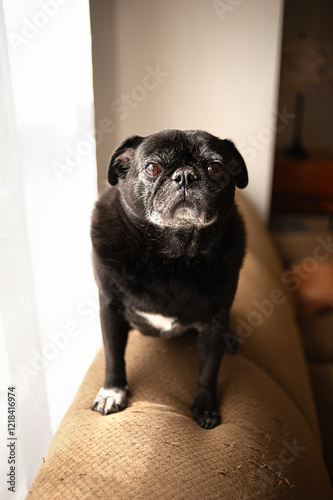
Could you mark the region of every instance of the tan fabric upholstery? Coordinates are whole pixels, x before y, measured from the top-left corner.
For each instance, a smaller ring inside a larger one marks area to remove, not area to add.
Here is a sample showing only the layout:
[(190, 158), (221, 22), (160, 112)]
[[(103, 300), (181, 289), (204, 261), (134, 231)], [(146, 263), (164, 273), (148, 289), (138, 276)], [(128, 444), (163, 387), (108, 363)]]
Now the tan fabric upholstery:
[(195, 337), (189, 336), (168, 340), (145, 337), (135, 330), (131, 332), (126, 354), (130, 399), (129, 407), (121, 413), (104, 417), (90, 409), (92, 401), (103, 381), (104, 371), (103, 352), (99, 353), (88, 372), (76, 397), (53, 440), (28, 495), (28, 499), (93, 499), (97, 498), (124, 499), (274, 499), (289, 498), (318, 500), (333, 498), (332, 490), (322, 456), (317, 419), (301, 341), (288, 295), (281, 282), (282, 270), (269, 236), (243, 197), (238, 201), (247, 223), (249, 248), (241, 276), (232, 315), (233, 332), (243, 341), (236, 355), (226, 354), (221, 367), (218, 391), (223, 424), (212, 430), (203, 430), (193, 421), (190, 407), (196, 388), (198, 372)]

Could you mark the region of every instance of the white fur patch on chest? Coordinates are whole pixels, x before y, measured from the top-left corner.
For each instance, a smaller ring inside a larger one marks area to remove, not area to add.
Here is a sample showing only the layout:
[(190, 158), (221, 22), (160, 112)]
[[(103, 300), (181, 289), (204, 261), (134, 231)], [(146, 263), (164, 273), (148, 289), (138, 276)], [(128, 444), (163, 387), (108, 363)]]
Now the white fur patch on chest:
[(145, 319), (150, 325), (159, 330), (165, 332), (170, 330), (177, 325), (176, 320), (176, 318), (165, 317), (165, 316), (158, 314), (153, 314), (140, 311), (136, 311), (136, 313)]

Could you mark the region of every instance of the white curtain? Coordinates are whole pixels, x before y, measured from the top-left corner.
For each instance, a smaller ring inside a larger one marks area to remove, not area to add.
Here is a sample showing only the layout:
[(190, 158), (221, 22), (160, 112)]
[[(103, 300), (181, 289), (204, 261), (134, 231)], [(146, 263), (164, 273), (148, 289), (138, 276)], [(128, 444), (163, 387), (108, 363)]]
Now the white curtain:
[[(24, 498), (59, 422), (70, 404), (87, 369), (101, 343), (98, 318), (97, 292), (92, 273), (89, 228), (91, 211), (97, 195), (89, 5), (88, 0), (0, 0), (0, 290), (0, 390), (1, 397), (0, 420), (0, 455), (1, 461), (0, 498)], [(16, 408), (15, 447), (15, 494), (8, 490), (7, 475), (10, 471), (8, 439), (8, 414), (8, 387), (15, 386)]]

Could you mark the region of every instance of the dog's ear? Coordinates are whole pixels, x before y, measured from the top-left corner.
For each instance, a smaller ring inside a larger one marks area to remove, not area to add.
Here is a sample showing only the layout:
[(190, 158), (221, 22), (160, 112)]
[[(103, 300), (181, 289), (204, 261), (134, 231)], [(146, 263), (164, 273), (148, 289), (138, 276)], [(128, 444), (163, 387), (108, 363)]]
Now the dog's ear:
[(248, 183), (248, 174), (246, 165), (243, 158), (237, 149), (232, 141), (225, 139), (222, 144), (226, 147), (229, 154), (229, 160), (226, 167), (228, 172), (233, 178), (237, 187), (242, 189), (246, 187)]
[(113, 187), (118, 183), (118, 178), (124, 178), (129, 170), (130, 164), (135, 150), (143, 140), (143, 137), (136, 136), (132, 136), (123, 142), (116, 150), (111, 157), (108, 169), (108, 181)]

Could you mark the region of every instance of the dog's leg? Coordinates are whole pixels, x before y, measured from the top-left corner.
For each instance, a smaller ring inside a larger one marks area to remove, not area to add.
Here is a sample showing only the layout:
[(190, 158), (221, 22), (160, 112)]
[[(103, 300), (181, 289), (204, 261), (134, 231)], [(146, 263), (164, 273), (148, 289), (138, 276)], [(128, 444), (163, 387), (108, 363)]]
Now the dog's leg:
[(195, 421), (202, 427), (206, 429), (211, 429), (220, 424), (221, 420), (216, 399), (217, 379), (220, 366), (225, 347), (223, 336), (223, 330), (219, 324), (219, 328), (208, 328), (198, 332), (199, 368), (199, 385), (197, 393), (192, 406), (192, 410)]
[(105, 379), (104, 384), (98, 393), (93, 403), (92, 409), (98, 411), (104, 415), (118, 412), (126, 408), (128, 388), (126, 379), (124, 355), (129, 328), (128, 323), (110, 303), (109, 304), (100, 299), (100, 316), (103, 338), (105, 354)]

